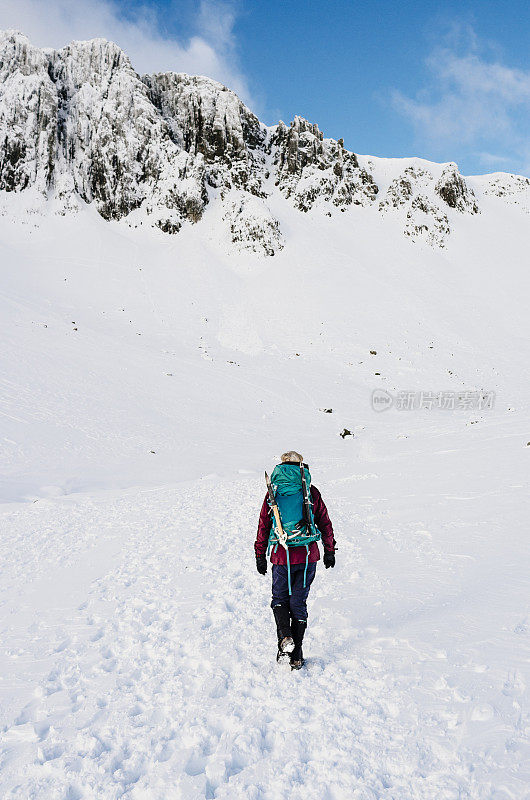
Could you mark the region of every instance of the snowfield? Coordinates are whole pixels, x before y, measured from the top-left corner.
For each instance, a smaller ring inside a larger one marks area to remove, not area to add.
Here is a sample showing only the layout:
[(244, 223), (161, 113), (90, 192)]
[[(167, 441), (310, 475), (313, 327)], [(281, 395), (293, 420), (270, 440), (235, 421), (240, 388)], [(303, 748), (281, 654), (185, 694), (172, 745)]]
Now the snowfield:
[[(171, 237), (157, 230), (104, 221), (90, 205), (64, 217), (30, 191), (0, 195), (0, 318), (2, 326), (0, 389), (2, 464), (0, 519), (0, 795), (7, 800), (284, 800), (528, 800), (530, 796), (530, 635), (529, 460), (528, 212), (483, 189), (491, 184), (470, 178), (481, 213), (464, 215), (448, 209), (452, 234), (443, 250), (403, 236), (402, 220), (361, 206), (327, 217), (316, 210), (304, 215), (277, 192), (267, 199), (273, 219), (280, 219), (284, 248), (272, 258), (234, 251), (223, 220), (223, 207), (212, 197), (201, 222)], [(330, 512), (339, 546), (335, 570), (319, 568), (310, 597), (305, 669), (298, 674), (276, 667), (269, 578), (257, 575), (252, 544), (265, 488), (262, 475), (291, 447), (303, 452)], [(369, 399), (373, 391), (495, 392), (494, 408), (372, 411)], [(390, 183), (403, 167), (373, 159), (374, 174)]]
[[(412, 462), (401, 452), (372, 459), (369, 470), (322, 482), (340, 540), (336, 570), (319, 569), (311, 598), (306, 670), (296, 674), (276, 666), (268, 581), (255, 574), (251, 549), (256, 509), (263, 493), (262, 480), (246, 474), (222, 479), (213, 476), (168, 487), (82, 494), (7, 506), (2, 514), (4, 651), (1, 688), (4, 717), (2, 783), (5, 798), (446, 798), (527, 798), (530, 756), (527, 689), (530, 642), (527, 533), (517, 520), (528, 516), (527, 490), (510, 471), (499, 481), (490, 465), (495, 458), (509, 462), (518, 437), (511, 426), (487, 425), (487, 435), (462, 447), (459, 435), (440, 432), (417, 443), (418, 457)], [(438, 481), (429, 493), (424, 471), (431, 462)], [(476, 473), (469, 481), (461, 481), (463, 467)], [(426, 440), (441, 449), (429, 454)]]

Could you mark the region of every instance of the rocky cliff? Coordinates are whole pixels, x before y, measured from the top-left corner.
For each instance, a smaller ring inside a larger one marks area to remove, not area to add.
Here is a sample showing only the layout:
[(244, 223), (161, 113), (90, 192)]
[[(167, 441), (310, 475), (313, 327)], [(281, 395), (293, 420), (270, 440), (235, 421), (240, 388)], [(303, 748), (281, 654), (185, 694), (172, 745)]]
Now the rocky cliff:
[[(280, 195), (302, 213), (354, 213), (356, 206), (367, 207), (382, 215), (396, 214), (406, 236), (443, 247), (451, 229), (451, 214), (480, 214), (479, 202), (454, 164), (424, 166), (409, 163), (382, 188), (374, 177), (371, 161), (345, 149), (343, 141), (325, 138), (317, 126), (297, 116), (289, 126), (282, 123), (267, 129), (231, 90), (208, 78), (172, 73), (139, 76), (120, 47), (101, 39), (72, 43), (58, 52), (36, 48), (21, 33), (11, 31), (0, 34), (0, 191), (19, 192), (32, 188), (46, 198), (53, 197), (62, 213), (74, 211), (79, 200), (94, 204), (106, 220), (124, 219), (130, 224), (153, 224), (168, 233), (177, 233), (185, 223), (199, 223), (210, 201), (220, 201), (228, 238), (235, 247), (271, 256), (283, 247), (283, 234), (268, 204), (271, 197)], [(517, 202), (528, 195), (529, 180), (515, 176), (495, 177), (483, 191)]]

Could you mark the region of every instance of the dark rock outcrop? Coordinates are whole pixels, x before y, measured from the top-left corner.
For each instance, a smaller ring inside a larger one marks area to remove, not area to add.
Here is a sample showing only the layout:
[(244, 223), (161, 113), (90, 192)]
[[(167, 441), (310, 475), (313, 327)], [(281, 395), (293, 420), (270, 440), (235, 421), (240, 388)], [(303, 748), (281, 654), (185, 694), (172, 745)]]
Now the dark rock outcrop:
[(288, 128), (284, 123), (280, 122), (270, 141), (270, 147), (274, 155), (274, 162), (277, 172), (276, 184), (286, 197), (290, 197), (301, 211), (308, 211), (319, 199), (342, 209), (351, 204), (364, 205), (373, 201), (377, 195), (378, 189), (371, 176), (364, 170), (360, 168), (355, 154), (344, 149), (342, 140), (325, 139), (317, 126), (297, 116)]
[(379, 205), (379, 211), (385, 212), (401, 209), (405, 209), (404, 234), (415, 241), (421, 238), (431, 245), (443, 247), (451, 229), (447, 212), (447, 207), (463, 213), (477, 213), (478, 209), (473, 193), (466, 185), (455, 164), (447, 164), (437, 182), (431, 172), (417, 164), (406, 168), (403, 172), (391, 182)]
[(446, 202), (449, 207), (463, 212), (478, 213), (478, 208), (475, 198), (474, 193), (468, 188), (464, 179), (459, 172), (456, 164), (451, 163), (446, 166), (439, 180), (436, 185), (435, 190), (442, 199)]

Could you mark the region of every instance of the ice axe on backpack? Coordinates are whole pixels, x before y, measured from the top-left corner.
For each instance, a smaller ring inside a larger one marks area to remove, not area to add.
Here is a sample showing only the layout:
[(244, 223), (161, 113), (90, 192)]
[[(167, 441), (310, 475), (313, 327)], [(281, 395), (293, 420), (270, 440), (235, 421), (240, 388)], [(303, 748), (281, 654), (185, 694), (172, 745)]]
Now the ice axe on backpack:
[(270, 478), (267, 472), (265, 470), (265, 476), (268, 492), (269, 500), (274, 517), (277, 530), (277, 534), (279, 542), (285, 549), (288, 553), (287, 535), (283, 528), (281, 521), (278, 507)]

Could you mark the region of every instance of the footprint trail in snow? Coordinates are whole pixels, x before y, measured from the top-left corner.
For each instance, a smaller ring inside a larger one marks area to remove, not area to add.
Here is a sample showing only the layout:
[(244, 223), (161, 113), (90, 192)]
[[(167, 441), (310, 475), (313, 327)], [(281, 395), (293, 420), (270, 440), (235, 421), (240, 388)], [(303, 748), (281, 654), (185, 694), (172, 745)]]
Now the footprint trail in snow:
[[(370, 522), (363, 527), (354, 509), (338, 496), (329, 498), (340, 547), (335, 571), (319, 567), (310, 601), (310, 620), (306, 642), (307, 668), (298, 673), (277, 667), (270, 601), (270, 571), (265, 580), (255, 573), (252, 545), (263, 488), (253, 476), (233, 481), (208, 479), (168, 488), (73, 496), (2, 509), (3, 552), (2, 659), (3, 664), (0, 793), (7, 800), (196, 800), (200, 798), (267, 800), (342, 800), (427, 800), (505, 800), (527, 796), (530, 724), (523, 667), (508, 674), (497, 667), (493, 650), (490, 664), (478, 658), (474, 642), (460, 642), (449, 634), (428, 637), (417, 621), (429, 613), (428, 627), (436, 628), (440, 609), (431, 608), (427, 590), (421, 610), (410, 604), (391, 620), (400, 581), (378, 556), (413, 552), (427, 588), (431, 575), (444, 575), (449, 589), (463, 567), (434, 544), (428, 530), (385, 529), (375, 501), (365, 497), (362, 514)], [(529, 618), (505, 634), (520, 651), (522, 665), (529, 656)], [(30, 613), (33, 602), (42, 609), (37, 619)]]

